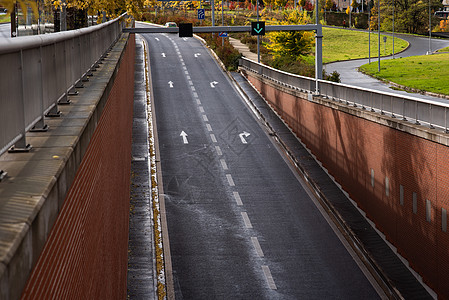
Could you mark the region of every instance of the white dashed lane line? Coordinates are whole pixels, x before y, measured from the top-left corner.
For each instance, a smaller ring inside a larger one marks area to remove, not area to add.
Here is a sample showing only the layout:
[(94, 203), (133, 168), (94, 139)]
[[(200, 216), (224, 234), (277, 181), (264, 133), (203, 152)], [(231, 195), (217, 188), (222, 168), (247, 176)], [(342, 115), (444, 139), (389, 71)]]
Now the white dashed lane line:
[(235, 200), (238, 206), (242, 206), (243, 204), (240, 196), (238, 192), (234, 191), (233, 194)]
[(251, 237), (251, 240), (253, 245), (256, 252), (259, 257), (264, 257), (264, 254), (260, 245), (257, 237)]
[(268, 266), (264, 265), (263, 264), (262, 269), (264, 274), (267, 281), (268, 285), (272, 290), (276, 290), (277, 288), (274, 281), (270, 270)]
[[(195, 100), (204, 122), (208, 132), (210, 133), (210, 137), (213, 143), (217, 143), (217, 140), (204, 109), (195, 88), (191, 77), (188, 71), (178, 47), (172, 39), (173, 44), (181, 62), (187, 80), (192, 92), (193, 97)], [(269, 288), (273, 290), (277, 289), (269, 267), (266, 265), (262, 265), (262, 270)], [(264, 254), (261, 247), (257, 237), (251, 237), (251, 241), (256, 253), (260, 258), (264, 258)], [(253, 227), (248, 215), (246, 211), (241, 211), (241, 215), (243, 219), (246, 229), (252, 229)], [(239, 192), (233, 190), (233, 197), (238, 207), (243, 207), (243, 203), (241, 198)], [(221, 167), (224, 171), (228, 171), (229, 169), (225, 159), (221, 158), (219, 159)], [(235, 184), (231, 174), (226, 174), (226, 178), (230, 187), (235, 187)], [(220, 147), (217, 144), (215, 147), (216, 153), (219, 157), (223, 157), (223, 153)]]
[(246, 227), (246, 228), (250, 229), (253, 228), (249, 218), (246, 212), (241, 212), (242, 217), (244, 221), (244, 223)]
[(222, 165), (223, 170), (228, 170), (228, 167), (225, 160), (224, 159), (220, 159), (221, 167)]
[(226, 177), (228, 181), (229, 186), (233, 187), (234, 185), (235, 187), (235, 183), (234, 182), (231, 174), (226, 174)]

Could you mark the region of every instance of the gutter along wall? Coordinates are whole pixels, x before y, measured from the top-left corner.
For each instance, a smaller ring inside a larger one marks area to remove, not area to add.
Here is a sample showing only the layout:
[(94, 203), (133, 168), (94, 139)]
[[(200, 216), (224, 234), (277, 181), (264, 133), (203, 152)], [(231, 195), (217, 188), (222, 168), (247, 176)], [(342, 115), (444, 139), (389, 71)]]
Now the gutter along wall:
[(411, 267), (423, 277), (424, 282), (436, 291), (439, 297), (449, 299), (449, 290), (446, 285), (449, 280), (449, 233), (447, 229), (447, 212), (449, 207), (449, 158), (448, 135), (428, 128), (319, 97), (292, 89), (261, 76), (256, 73), (243, 70), (244, 74), (270, 105), (281, 117), (357, 204), (385, 235), (388, 241), (398, 248), (398, 252), (409, 261)]

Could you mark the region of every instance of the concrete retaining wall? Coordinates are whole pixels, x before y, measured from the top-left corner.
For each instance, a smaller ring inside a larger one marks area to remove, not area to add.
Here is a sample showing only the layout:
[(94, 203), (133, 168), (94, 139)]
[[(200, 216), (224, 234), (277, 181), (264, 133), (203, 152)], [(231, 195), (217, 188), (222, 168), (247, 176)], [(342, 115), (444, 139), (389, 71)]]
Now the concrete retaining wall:
[[(292, 90), (260, 77), (256, 74), (248, 73), (247, 77), (276, 111), (335, 179), (384, 234), (389, 241), (398, 248), (398, 252), (408, 260), (413, 268), (422, 276), (424, 281), (437, 292), (440, 298), (449, 300), (449, 290), (446, 285), (449, 280), (449, 233), (447, 229), (447, 213), (449, 206), (449, 147), (445, 145), (448, 135), (385, 116), (317, 97), (308, 100), (307, 94)], [(444, 143), (435, 143), (436, 139)]]
[(94, 132), (73, 183), (65, 199), (64, 204), (38, 262), (31, 275), (24, 292), (23, 299), (50, 299), (69, 298), (92, 299), (126, 299), (127, 252), (128, 248), (129, 188), (131, 156), (132, 115), (133, 111), (135, 42), (133, 37), (127, 41), (122, 41), (127, 47), (121, 54), (122, 49), (118, 49), (116, 54), (121, 56), (116, 75)]
[(34, 146), (30, 153), (13, 154), (7, 153), (0, 157), (1, 168), (7, 171), (8, 175), (0, 184), (0, 299), (17, 299), (21, 297), (31, 299), (88, 298), (126, 298), (126, 279), (128, 228), (133, 86), (134, 72), (134, 37), (124, 33), (101, 66), (77, 96), (71, 97), (71, 105), (60, 106), (62, 117), (45, 120), (50, 128), (48, 132), (27, 133), (27, 140)]

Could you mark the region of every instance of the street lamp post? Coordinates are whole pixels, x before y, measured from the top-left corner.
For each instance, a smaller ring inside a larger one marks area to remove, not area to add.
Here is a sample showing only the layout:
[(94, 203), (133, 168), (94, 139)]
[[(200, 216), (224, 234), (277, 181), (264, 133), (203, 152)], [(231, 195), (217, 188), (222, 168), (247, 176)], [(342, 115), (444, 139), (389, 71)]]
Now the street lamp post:
[(319, 9), (318, 0), (315, 0), (316, 16), (316, 27), (317, 25), (315, 44), (315, 66), (316, 88), (316, 94), (319, 95), (320, 93), (319, 84), (319, 80), (323, 79), (322, 57), (322, 38), (323, 36), (322, 31), (322, 27), (319, 22)]
[(370, 31), (371, 33), (370, 24), (370, 9), (371, 9), (368, 3), (368, 16), (369, 32), (369, 65), (371, 62), (371, 54), (370, 39)]
[(392, 34), (393, 44), (393, 48), (392, 52), (393, 51), (392, 55), (393, 59), (395, 58), (394, 55), (395, 55), (394, 46), (394, 36), (395, 38), (394, 34), (395, 30), (394, 29), (395, 21), (394, 23), (395, 9), (395, 1), (393, 0), (393, 7), (392, 24), (392, 29), (393, 33)]
[(431, 1), (429, 0), (429, 49), (427, 54), (429, 55), (432, 54), (431, 45), (431, 29), (432, 31), (431, 24)]
[[(221, 6), (222, 14), (222, 26), (224, 26), (224, 9), (223, 0), (222, 1), (222, 8)], [(224, 47), (224, 37), (222, 37), (222, 47)]]
[(378, 72), (380, 72), (380, 46), (381, 42), (380, 41), (380, 0), (378, 0)]
[[(257, 49), (258, 63), (260, 63), (260, 35), (257, 35)], [(259, 0), (256, 0), (257, 19), (257, 22), (259, 22)]]

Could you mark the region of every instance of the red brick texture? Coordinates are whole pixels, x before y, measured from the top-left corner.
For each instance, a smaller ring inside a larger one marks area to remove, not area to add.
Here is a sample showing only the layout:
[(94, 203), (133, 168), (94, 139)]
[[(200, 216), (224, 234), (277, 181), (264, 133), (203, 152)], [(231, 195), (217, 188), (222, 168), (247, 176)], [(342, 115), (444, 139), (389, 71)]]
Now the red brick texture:
[(127, 254), (128, 244), (129, 196), (131, 156), (131, 146), (133, 99), (134, 64), (135, 42), (131, 35), (121, 61), (118, 72), (102, 114), (63, 206), (44, 248), (23, 292), (22, 299), (126, 299)]
[[(405, 257), (428, 285), (436, 291), (440, 299), (449, 299), (449, 232), (442, 231), (442, 208), (449, 212), (449, 147), (407, 133), (330, 107), (302, 99), (276, 89), (268, 84), (262, 82), (249, 74), (248, 78), (270, 104), (297, 135), (365, 212), (376, 225), (398, 249), (399, 253)], [(426, 200), (431, 201), (431, 219), (429, 223), (426, 218)], [(402, 184), (404, 192), (404, 205), (400, 204), (400, 188)], [(413, 212), (413, 192), (417, 197), (416, 213)], [(374, 188), (371, 181), (371, 168), (374, 172)], [(388, 194), (387, 196), (386, 178), (388, 178)]]

